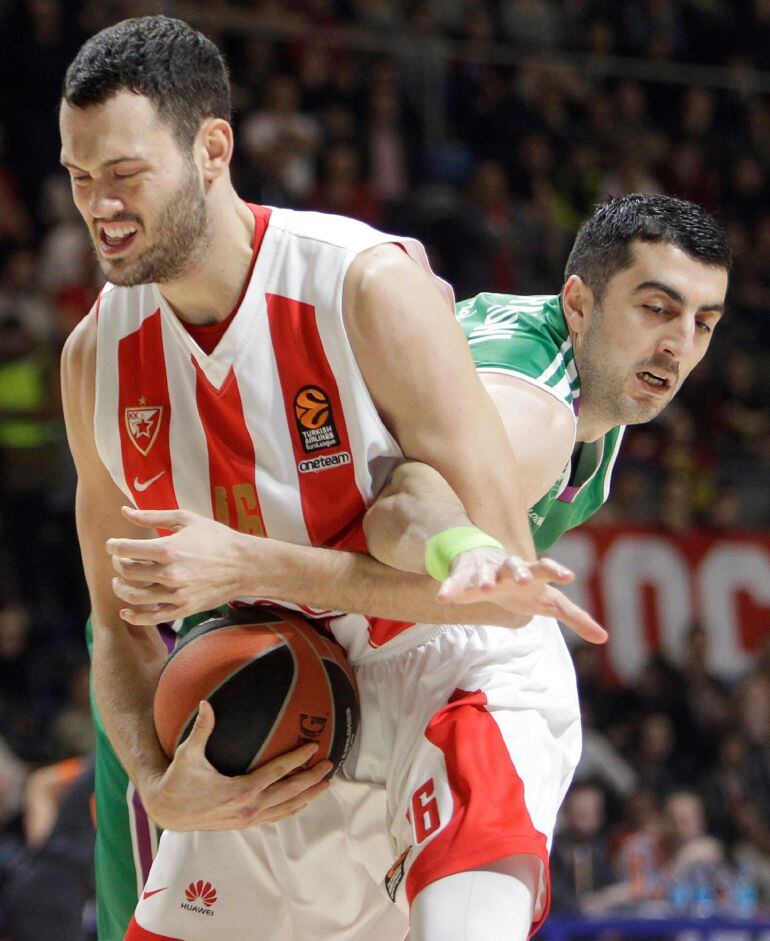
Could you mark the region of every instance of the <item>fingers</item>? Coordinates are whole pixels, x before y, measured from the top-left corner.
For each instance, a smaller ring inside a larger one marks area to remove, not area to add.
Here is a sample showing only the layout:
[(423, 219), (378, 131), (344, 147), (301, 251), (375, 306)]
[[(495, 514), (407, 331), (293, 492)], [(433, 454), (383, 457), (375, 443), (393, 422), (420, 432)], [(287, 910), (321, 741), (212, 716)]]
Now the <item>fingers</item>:
[(200, 700), (198, 712), (190, 734), (177, 750), (175, 758), (180, 755), (182, 759), (203, 759), (208, 764), (205, 754), (206, 744), (215, 727), (215, 716), (211, 704), (206, 700)]
[(119, 617), (128, 624), (139, 627), (157, 626), (163, 623), (186, 617), (196, 612), (189, 606), (176, 606), (168, 604), (150, 605), (137, 608), (124, 608), (119, 611)]
[(538, 578), (552, 582), (563, 584), (571, 583), (575, 579), (575, 575), (573, 571), (552, 559), (543, 557), (530, 564), (529, 568), (534, 578)]
[(135, 525), (146, 528), (176, 530), (188, 523), (190, 514), (186, 511), (180, 510), (141, 510), (128, 506), (122, 506), (121, 511), (125, 518)]
[(105, 546), (106, 550), (110, 555), (128, 558), (133, 560), (165, 563), (170, 560), (170, 551), (167, 545), (167, 537), (159, 537), (155, 539), (132, 539), (114, 538), (107, 540)]
[(585, 611), (557, 590), (553, 590), (551, 601), (552, 610), (551, 614), (589, 643), (602, 644), (608, 640), (608, 635), (605, 629)]
[(143, 562), (113, 554), (111, 560), (114, 571), (128, 582), (135, 583), (144, 582), (172, 586), (176, 584), (177, 580), (167, 573), (166, 566), (152, 562)]
[[(255, 784), (259, 786), (260, 790), (264, 790), (298, 769), (313, 757), (318, 750), (319, 745), (312, 743), (306, 743), (301, 746), (268, 762), (251, 772), (249, 776)], [(314, 770), (319, 766), (314, 766)]]
[(174, 604), (177, 599), (177, 590), (160, 584), (131, 582), (119, 577), (114, 577), (111, 584), (114, 594), (121, 600), (133, 606), (139, 606), (163, 604)]
[(518, 584), (527, 584), (533, 582), (533, 565), (516, 556), (508, 556), (503, 562), (498, 571), (497, 583), (500, 584), (506, 581), (512, 581)]
[(459, 574), (455, 575), (451, 575), (442, 582), (435, 599), (440, 603), (446, 604), (451, 603), (462, 603), (467, 589), (466, 586), (464, 576)]
[(531, 562), (527, 562), (515, 556), (509, 556), (500, 567), (498, 578), (498, 583), (510, 579), (520, 584), (524, 584), (536, 581), (547, 582), (555, 582), (561, 584), (567, 584), (574, 580), (574, 574), (571, 570), (551, 559), (543, 557)]

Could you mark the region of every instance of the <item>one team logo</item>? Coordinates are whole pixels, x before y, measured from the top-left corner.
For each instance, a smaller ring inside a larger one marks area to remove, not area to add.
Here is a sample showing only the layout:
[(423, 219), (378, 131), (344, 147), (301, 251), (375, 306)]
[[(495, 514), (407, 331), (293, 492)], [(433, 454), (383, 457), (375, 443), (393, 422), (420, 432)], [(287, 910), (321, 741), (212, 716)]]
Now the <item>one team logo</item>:
[(305, 453), (338, 446), (340, 442), (335, 425), (328, 394), (317, 386), (304, 386), (295, 396), (294, 409), (297, 426)]
[(195, 882), (191, 882), (185, 890), (185, 897), (187, 901), (181, 903), (181, 908), (195, 913), (205, 915), (210, 917), (214, 915), (212, 907), (217, 901), (217, 893), (216, 889), (210, 882), (202, 880), (198, 880)]
[(143, 456), (147, 455), (157, 439), (163, 415), (163, 406), (147, 406), (143, 397), (138, 407), (125, 409), (125, 424), (131, 441)]

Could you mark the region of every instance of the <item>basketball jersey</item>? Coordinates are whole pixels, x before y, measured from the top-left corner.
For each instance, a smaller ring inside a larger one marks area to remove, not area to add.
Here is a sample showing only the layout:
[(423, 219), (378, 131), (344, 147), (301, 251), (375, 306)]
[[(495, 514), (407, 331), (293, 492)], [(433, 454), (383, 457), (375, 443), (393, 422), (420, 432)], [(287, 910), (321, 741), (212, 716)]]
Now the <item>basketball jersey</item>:
[[(580, 386), (572, 347), (559, 296), (523, 296), (483, 293), (457, 304), (456, 314), (464, 329), (478, 373), (505, 373), (533, 384), (552, 395), (569, 409), (577, 426), (580, 397)], [(549, 490), (529, 511), (530, 524), (537, 551), (542, 552), (554, 544), (564, 532), (579, 525), (598, 510), (608, 497), (611, 476), (625, 427), (617, 426), (596, 441), (582, 444)]]
[[(141, 509), (188, 509), (247, 533), (299, 544), (366, 551), (361, 519), (403, 454), (378, 415), (348, 342), (342, 315), (343, 282), (351, 262), (362, 250), (393, 241), (432, 276), (450, 306), (455, 302), (449, 285), (432, 275), (423, 246), (411, 239), (389, 236), (351, 219), (318, 213), (251, 207), (264, 232), (240, 305), (216, 347), (208, 356), (169, 308), (155, 283), (122, 288), (108, 283), (102, 292), (97, 313), (95, 436), (98, 453), (119, 489)], [(390, 640), (408, 624), (301, 608), (307, 614), (329, 618), (329, 626), (352, 660)]]

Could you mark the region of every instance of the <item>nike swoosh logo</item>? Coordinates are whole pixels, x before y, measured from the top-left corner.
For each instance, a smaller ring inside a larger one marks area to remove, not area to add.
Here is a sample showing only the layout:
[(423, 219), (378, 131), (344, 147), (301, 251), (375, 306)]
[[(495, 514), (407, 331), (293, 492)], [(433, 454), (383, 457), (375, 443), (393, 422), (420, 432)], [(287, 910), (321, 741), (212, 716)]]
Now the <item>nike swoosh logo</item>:
[(144, 482), (140, 482), (137, 477), (134, 478), (133, 485), (135, 490), (142, 492), (149, 488), (156, 481), (166, 473), (162, 470), (159, 474)]
[(154, 890), (144, 891), (143, 896), (143, 901), (158, 893), (164, 891), (168, 887), (165, 887)]

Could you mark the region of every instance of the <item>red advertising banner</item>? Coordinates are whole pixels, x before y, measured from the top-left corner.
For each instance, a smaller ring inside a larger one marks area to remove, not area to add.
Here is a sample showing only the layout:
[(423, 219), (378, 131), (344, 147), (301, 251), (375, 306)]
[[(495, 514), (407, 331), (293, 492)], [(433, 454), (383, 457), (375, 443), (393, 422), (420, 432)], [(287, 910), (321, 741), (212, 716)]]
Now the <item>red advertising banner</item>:
[(692, 532), (670, 535), (658, 529), (625, 527), (585, 528), (566, 534), (550, 554), (576, 571), (576, 581), (569, 589), (570, 597), (593, 613), (610, 632), (607, 654), (609, 664), (620, 680), (633, 680), (652, 650), (659, 649), (676, 664), (681, 658), (688, 629), (697, 618), (708, 633), (710, 665), (716, 674), (729, 680), (741, 675), (750, 665), (760, 647), (770, 635), (770, 534)]

